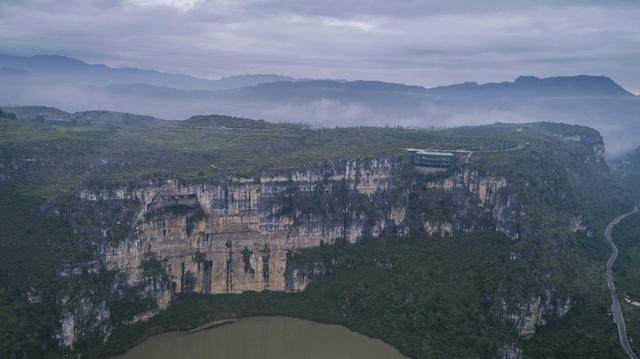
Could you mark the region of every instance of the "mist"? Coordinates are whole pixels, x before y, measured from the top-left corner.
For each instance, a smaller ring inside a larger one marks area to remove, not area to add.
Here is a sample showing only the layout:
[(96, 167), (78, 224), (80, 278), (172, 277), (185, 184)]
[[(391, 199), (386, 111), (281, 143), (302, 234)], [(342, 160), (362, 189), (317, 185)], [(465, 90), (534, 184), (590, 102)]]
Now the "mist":
[[(144, 84), (114, 84), (101, 86), (62, 81), (41, 76), (14, 75), (3, 77), (4, 83), (10, 85), (0, 87), (0, 103), (8, 105), (35, 105), (56, 107), (69, 112), (100, 110), (126, 112), (157, 117), (162, 119), (181, 120), (200, 114), (218, 114), (281, 122), (305, 123), (315, 127), (360, 126), (447, 127), (505, 122), (516, 123), (543, 121), (560, 122), (590, 126), (601, 132), (606, 142), (608, 155), (613, 157), (640, 146), (640, 98), (618, 90), (605, 80), (588, 78), (582, 87), (596, 87), (596, 93), (581, 94), (571, 87), (568, 94), (562, 93), (551, 96), (552, 90), (546, 88), (537, 92), (527, 92), (525, 96), (515, 91), (513, 95), (496, 95), (495, 91), (503, 86), (513, 86), (514, 82), (466, 87), (426, 88), (376, 82), (305, 81), (264, 83), (256, 85), (215, 91), (203, 90), (188, 90)], [(494, 92), (487, 94), (487, 88)]]

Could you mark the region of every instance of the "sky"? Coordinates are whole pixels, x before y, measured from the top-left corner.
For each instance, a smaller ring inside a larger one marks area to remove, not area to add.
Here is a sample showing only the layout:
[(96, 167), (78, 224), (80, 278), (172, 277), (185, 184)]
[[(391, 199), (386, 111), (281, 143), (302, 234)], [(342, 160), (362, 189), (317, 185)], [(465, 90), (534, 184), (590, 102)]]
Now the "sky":
[(274, 73), (299, 77), (377, 80), (422, 85), (427, 87), (469, 81), (483, 82), (512, 80), (519, 75), (553, 76), (582, 74), (607, 75), (635, 94), (640, 93), (640, 0), (584, 0), (580, 1), (534, 0), (441, 1), (431, 0), (281, 0), (0, 0), (0, 53), (19, 55), (52, 54), (72, 56), (91, 63), (102, 63), (117, 67), (136, 67), (183, 73), (209, 78), (248, 73)]

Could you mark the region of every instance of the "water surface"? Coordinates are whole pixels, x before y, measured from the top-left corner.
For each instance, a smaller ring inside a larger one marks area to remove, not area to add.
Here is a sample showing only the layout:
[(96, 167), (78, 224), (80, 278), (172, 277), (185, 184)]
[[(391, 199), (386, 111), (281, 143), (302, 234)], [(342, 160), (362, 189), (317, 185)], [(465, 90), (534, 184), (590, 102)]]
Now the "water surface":
[(190, 334), (178, 332), (166, 333), (152, 337), (116, 359), (176, 359), (180, 358), (207, 359), (213, 358), (236, 359), (326, 359), (353, 359), (357, 358), (378, 359), (397, 359), (404, 358), (399, 352), (389, 345), (379, 340), (370, 338), (337, 325), (323, 324), (295, 318), (281, 317), (253, 317), (239, 320), (237, 322)]

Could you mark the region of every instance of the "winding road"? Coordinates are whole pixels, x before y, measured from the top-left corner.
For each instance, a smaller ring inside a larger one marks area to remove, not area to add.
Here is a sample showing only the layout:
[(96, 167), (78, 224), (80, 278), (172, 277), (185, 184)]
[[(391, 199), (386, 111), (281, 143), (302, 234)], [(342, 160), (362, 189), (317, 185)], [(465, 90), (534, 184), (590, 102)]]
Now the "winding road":
[(612, 268), (617, 258), (619, 252), (612, 239), (611, 232), (616, 225), (628, 216), (639, 211), (636, 205), (633, 210), (616, 218), (608, 224), (605, 230), (605, 236), (612, 249), (612, 253), (607, 262), (607, 284), (610, 290), (612, 298), (612, 304), (611, 308), (614, 322), (617, 326), (619, 338), (621, 344), (624, 350), (631, 359), (638, 359), (629, 342), (626, 330), (626, 325), (619, 300), (614, 286)]

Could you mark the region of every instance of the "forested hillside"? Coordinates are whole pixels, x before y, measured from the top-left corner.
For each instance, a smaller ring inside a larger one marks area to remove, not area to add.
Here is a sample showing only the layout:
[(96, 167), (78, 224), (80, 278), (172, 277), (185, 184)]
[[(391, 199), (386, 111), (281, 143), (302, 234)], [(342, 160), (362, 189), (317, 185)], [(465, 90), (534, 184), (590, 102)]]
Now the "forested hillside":
[[(604, 146), (600, 134), (586, 127), (545, 123), (492, 125), (434, 130), (364, 127), (321, 129), (212, 115), (195, 117), (185, 121), (159, 121), (112, 113), (27, 118), (19, 113), (0, 118), (0, 353), (8, 357), (53, 357), (83, 353), (99, 357), (123, 351), (148, 335), (166, 330), (191, 328), (214, 318), (256, 315), (288, 315), (336, 323), (389, 342), (411, 357), (518, 357), (597, 357), (622, 355), (611, 319), (604, 270), (608, 249), (601, 235), (605, 222), (632, 206), (614, 183), (603, 157)], [(415, 169), (402, 150), (409, 147), (456, 151), (456, 166), (428, 175)]]

